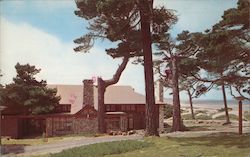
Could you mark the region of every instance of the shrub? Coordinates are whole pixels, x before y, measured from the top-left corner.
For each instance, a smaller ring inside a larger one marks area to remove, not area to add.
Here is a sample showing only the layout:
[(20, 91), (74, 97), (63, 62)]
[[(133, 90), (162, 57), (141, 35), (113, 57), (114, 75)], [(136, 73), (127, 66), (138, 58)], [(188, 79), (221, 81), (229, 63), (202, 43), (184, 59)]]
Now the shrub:
[(195, 115), (200, 113), (205, 114), (207, 114), (207, 111), (205, 110), (196, 110), (195, 113)]
[(195, 118), (199, 120), (211, 120), (212, 118), (212, 116), (204, 114), (200, 114), (202, 115), (197, 115)]
[(183, 114), (182, 117), (183, 120), (192, 120), (192, 115), (190, 114)]
[(171, 117), (172, 117), (173, 113), (173, 106), (172, 105), (168, 105), (168, 104), (164, 106), (164, 118), (167, 119)]
[(245, 111), (244, 114), (244, 118), (249, 121), (250, 121), (250, 112), (249, 111)]
[[(238, 120), (238, 116), (233, 114), (229, 114), (230, 121), (231, 120)], [(215, 120), (225, 120), (226, 119), (225, 115), (223, 115), (216, 117)]]
[[(222, 109), (218, 109), (218, 112), (224, 112), (225, 110), (225, 108), (220, 108)], [(232, 108), (228, 108), (228, 111), (232, 111)]]

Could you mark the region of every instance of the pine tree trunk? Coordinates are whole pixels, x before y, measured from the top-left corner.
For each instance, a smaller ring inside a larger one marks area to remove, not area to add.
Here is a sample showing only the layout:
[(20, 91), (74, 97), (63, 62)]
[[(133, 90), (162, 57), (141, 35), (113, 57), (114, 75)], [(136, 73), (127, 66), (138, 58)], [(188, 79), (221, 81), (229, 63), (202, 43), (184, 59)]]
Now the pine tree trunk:
[(178, 78), (178, 70), (176, 57), (172, 57), (172, 78), (173, 88), (172, 86), (173, 92), (173, 120), (172, 131), (182, 131), (181, 117), (180, 102), (179, 95)]
[(117, 83), (118, 82), (120, 78), (122, 73), (126, 67), (128, 62), (129, 62), (129, 55), (125, 55), (122, 62), (119, 66), (112, 78), (108, 80), (103, 80), (102, 78), (98, 78), (98, 131), (101, 133), (105, 133), (106, 131), (105, 113), (106, 113), (104, 98), (105, 92), (107, 87)]
[(226, 120), (226, 124), (229, 124), (230, 122), (228, 110), (227, 101), (226, 95), (224, 82), (222, 82), (222, 89), (223, 97), (224, 105)]
[(188, 90), (188, 94), (189, 98), (190, 106), (192, 118), (194, 121), (195, 117), (193, 109), (193, 103), (192, 96), (190, 92), (190, 90)]
[(155, 103), (154, 86), (153, 70), (152, 53), (152, 49), (151, 45), (152, 43), (151, 39), (150, 24), (150, 11), (151, 9), (149, 3), (148, 5), (148, 0), (140, 0), (140, 10), (141, 26), (142, 40), (144, 59), (144, 69), (145, 81), (146, 101), (146, 131), (145, 135), (148, 136), (157, 136), (159, 135), (157, 130), (156, 117), (156, 107)]
[(106, 131), (105, 115), (105, 111), (104, 98), (105, 89), (104, 82), (102, 79), (103, 78), (98, 78), (98, 129), (99, 133), (105, 133)]

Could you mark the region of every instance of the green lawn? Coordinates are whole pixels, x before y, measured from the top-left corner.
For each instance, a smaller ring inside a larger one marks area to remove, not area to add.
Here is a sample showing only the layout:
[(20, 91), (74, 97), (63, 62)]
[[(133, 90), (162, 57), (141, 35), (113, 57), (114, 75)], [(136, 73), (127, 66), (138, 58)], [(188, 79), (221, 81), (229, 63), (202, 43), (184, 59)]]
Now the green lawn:
[(248, 157), (250, 154), (250, 134), (242, 136), (238, 136), (237, 134), (231, 134), (219, 133), (221, 134), (216, 134), (205, 137), (187, 138), (181, 138), (159, 137), (149, 137), (144, 139), (144, 141), (126, 141), (105, 143), (95, 144), (87, 146), (66, 150), (61, 153), (56, 154), (47, 156), (54, 157), (103, 157), (103, 156), (108, 157), (216, 157)]
[(154, 143), (154, 145), (148, 148), (143, 149), (136, 151), (123, 154), (107, 156), (104, 157), (248, 157), (250, 154), (250, 135), (240, 137), (237, 135), (213, 135), (215, 136), (208, 137), (186, 138), (147, 138), (146, 141)]
[(136, 150), (151, 146), (152, 146), (152, 143), (144, 141), (127, 140), (125, 141), (119, 141), (109, 142), (94, 144), (86, 146), (73, 148), (71, 149), (65, 150), (60, 153), (49, 155), (49, 157), (102, 157), (106, 155), (115, 154), (121, 154), (127, 152)]

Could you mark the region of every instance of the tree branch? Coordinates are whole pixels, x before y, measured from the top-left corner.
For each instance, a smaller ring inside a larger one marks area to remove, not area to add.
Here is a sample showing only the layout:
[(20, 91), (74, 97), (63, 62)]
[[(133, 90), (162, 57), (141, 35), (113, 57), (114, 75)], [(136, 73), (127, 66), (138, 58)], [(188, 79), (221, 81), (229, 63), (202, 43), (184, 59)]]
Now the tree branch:
[(113, 78), (108, 80), (104, 80), (104, 82), (105, 88), (111, 85), (116, 84), (119, 80), (122, 73), (126, 67), (127, 64), (129, 60), (129, 55), (125, 56), (124, 57), (122, 63), (118, 68), (116, 72), (113, 76)]
[(232, 97), (236, 98), (236, 97), (233, 92), (232, 87), (233, 86), (229, 86), (230, 93)]
[(245, 99), (250, 100), (250, 98), (247, 97), (242, 94), (240, 88), (235, 87), (235, 88), (239, 95)]
[(215, 83), (219, 81), (223, 80), (223, 77), (219, 78), (220, 79), (210, 80), (204, 79), (199, 77), (192, 73), (191, 74), (192, 76), (199, 81), (209, 83)]

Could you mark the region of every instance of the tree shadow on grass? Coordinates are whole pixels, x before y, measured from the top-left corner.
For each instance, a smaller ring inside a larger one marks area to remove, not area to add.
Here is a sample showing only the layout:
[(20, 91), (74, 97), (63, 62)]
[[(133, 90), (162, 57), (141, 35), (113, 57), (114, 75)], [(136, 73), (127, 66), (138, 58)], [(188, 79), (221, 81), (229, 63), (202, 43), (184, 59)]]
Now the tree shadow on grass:
[(178, 142), (182, 146), (189, 146), (193, 145), (202, 146), (202, 145), (211, 147), (212, 146), (214, 147), (219, 146), (223, 146), (227, 148), (229, 148), (235, 146), (239, 148), (250, 148), (250, 133), (242, 135), (241, 136), (236, 133), (220, 132), (222, 133), (214, 133), (207, 136), (201, 137), (195, 137), (177, 138), (171, 138), (171, 140)]

